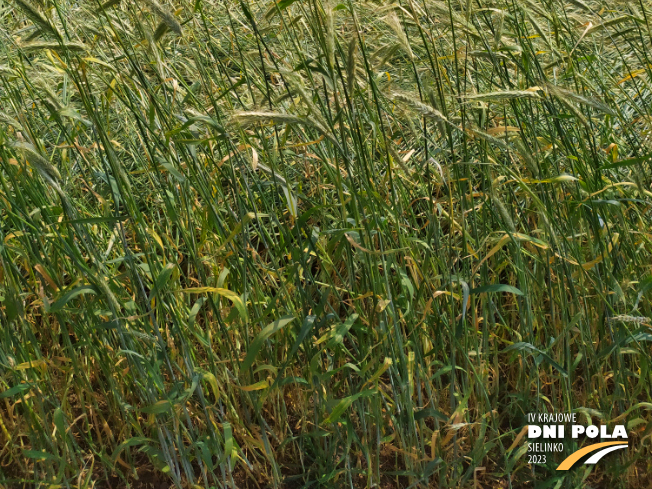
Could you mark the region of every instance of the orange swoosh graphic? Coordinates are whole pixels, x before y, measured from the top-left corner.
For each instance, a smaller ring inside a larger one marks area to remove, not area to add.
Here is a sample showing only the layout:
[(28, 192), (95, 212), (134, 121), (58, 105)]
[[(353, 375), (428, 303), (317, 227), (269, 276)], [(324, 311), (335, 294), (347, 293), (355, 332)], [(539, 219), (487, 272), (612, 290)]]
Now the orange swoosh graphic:
[(575, 452), (569, 456), (560, 464), (556, 470), (567, 470), (571, 468), (578, 460), (587, 454), (605, 447), (616, 445), (626, 445), (628, 442), (616, 441), (614, 442), (606, 442), (594, 444), (590, 445), (579, 450)]

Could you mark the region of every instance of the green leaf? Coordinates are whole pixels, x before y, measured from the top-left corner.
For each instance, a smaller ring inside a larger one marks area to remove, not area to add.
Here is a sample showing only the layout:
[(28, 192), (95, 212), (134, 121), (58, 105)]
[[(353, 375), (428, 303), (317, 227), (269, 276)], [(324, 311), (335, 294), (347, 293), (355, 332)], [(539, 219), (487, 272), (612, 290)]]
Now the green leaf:
[(611, 169), (615, 168), (631, 166), (642, 163), (652, 158), (652, 152), (645, 155), (620, 161), (603, 166), (601, 169)]
[(233, 230), (229, 235), (225, 241), (220, 246), (217, 251), (219, 251), (223, 249), (242, 231), (243, 227), (247, 224), (252, 220), (256, 218), (267, 217), (268, 214), (255, 213), (251, 212), (245, 215), (242, 219), (240, 223), (237, 224)]
[(217, 381), (216, 377), (211, 373), (206, 371), (201, 371), (202, 379), (209, 383), (213, 391), (216, 401), (220, 399), (220, 390)]
[(333, 409), (331, 413), (328, 417), (324, 422), (326, 424), (335, 423), (341, 416), (350, 406), (353, 402), (362, 397), (367, 397), (373, 395), (377, 393), (377, 389), (369, 389), (371, 390), (366, 390), (345, 398), (341, 399), (337, 405)]
[(262, 347), (265, 341), (272, 335), (294, 320), (295, 318), (291, 316), (285, 316), (266, 326), (256, 337), (250, 345), (245, 358), (241, 366), (241, 370), (246, 370), (251, 367), (259, 351)]
[(313, 315), (308, 315), (304, 320), (302, 327), (290, 352), (287, 358), (287, 361), (291, 360), (298, 350), (301, 344), (305, 339), (314, 326), (315, 318), (317, 318)]
[(66, 433), (65, 424), (65, 420), (63, 412), (60, 407), (57, 407), (54, 412), (53, 417), (54, 423), (60, 435), (65, 441)]
[(639, 291), (634, 305), (632, 309), (632, 312), (637, 310), (639, 302), (646, 292), (647, 293), (652, 287), (652, 274), (643, 280), (639, 284)]
[(519, 342), (509, 346), (501, 351), (506, 352), (514, 350), (525, 352), (532, 354), (536, 353), (540, 355), (547, 363), (560, 372), (566, 378), (568, 374), (566, 370), (546, 353), (537, 348), (533, 345), (529, 343), (525, 342)]
[(232, 457), (234, 454), (234, 442), (233, 438), (232, 427), (229, 422), (223, 423), (224, 443), (224, 457)]
[(413, 299), (415, 292), (414, 287), (411, 280), (410, 279), (405, 271), (401, 270), (399, 270), (402, 285), (406, 288), (411, 299), (412, 297)]
[(113, 461), (117, 460), (121, 452), (126, 448), (132, 446), (147, 444), (155, 441), (145, 437), (133, 437), (120, 444), (113, 453), (112, 456)]
[(284, 386), (292, 383), (301, 384), (305, 385), (310, 386), (310, 384), (307, 380), (302, 377), (292, 376), (288, 377), (283, 378), (277, 383), (278, 387), (282, 387)]
[(33, 386), (33, 384), (25, 383), (21, 383), (5, 391), (0, 393), (0, 399), (12, 397), (18, 394), (21, 394), (25, 392), (30, 390)]
[(427, 408), (419, 410), (414, 413), (414, 417), (415, 421), (418, 421), (429, 417), (433, 417), (443, 421), (447, 422), (449, 418), (444, 414), (439, 411), (432, 408)]
[(295, 194), (285, 185), (281, 185), (282, 190), (286, 199), (287, 207), (289, 214), (295, 218), (299, 215), (297, 213), (298, 203), (297, 198)]
[(86, 218), (70, 220), (64, 220), (55, 224), (59, 225), (80, 224), (91, 224), (110, 223), (114, 223), (119, 221), (128, 219), (128, 217), (97, 217), (95, 218)]
[(492, 285), (487, 285), (476, 288), (470, 291), (471, 294), (476, 294), (496, 292), (504, 292), (511, 293), (517, 295), (524, 295), (522, 291), (515, 287), (509, 285), (503, 284), (490, 284)]
[(59, 460), (59, 457), (47, 452), (34, 450), (22, 450), (24, 456), (27, 458), (39, 460)]
[(64, 117), (70, 118), (76, 120), (80, 122), (88, 127), (92, 126), (92, 123), (86, 119), (83, 118), (78, 112), (71, 108), (67, 107), (58, 111), (59, 116)]
[(165, 288), (172, 274), (176, 267), (176, 264), (172, 263), (168, 263), (159, 274), (150, 295), (149, 300), (153, 298)]
[(169, 163), (162, 163), (161, 166), (162, 166), (181, 183), (185, 182), (186, 180), (185, 176), (171, 164)]
[(147, 414), (160, 414), (171, 411), (172, 406), (171, 402), (167, 400), (160, 400), (152, 405), (141, 409), (141, 412)]
[(6, 292), (8, 292), (4, 302), (5, 306), (5, 310), (8, 321), (11, 323), (17, 318), (22, 311), (22, 303), (15, 295), (11, 289)]
[(189, 313), (188, 325), (193, 326), (195, 322), (197, 314), (198, 314), (206, 299), (202, 297), (197, 300), (193, 305)]
[(53, 313), (61, 311), (69, 301), (80, 295), (89, 294), (95, 295), (96, 293), (95, 289), (89, 286), (81, 286), (76, 288), (65, 293), (50, 306), (49, 311), (51, 313)]
[(279, 13), (279, 10), (283, 10), (293, 4), (297, 0), (279, 0), (276, 4), (272, 5), (265, 15), (266, 19), (269, 20)]
[(318, 345), (328, 340), (330, 340), (327, 345), (330, 348), (342, 343), (344, 337), (355, 322), (359, 318), (358, 314), (353, 314), (348, 317), (346, 321), (337, 325), (332, 329), (326, 333), (315, 342), (315, 345)]

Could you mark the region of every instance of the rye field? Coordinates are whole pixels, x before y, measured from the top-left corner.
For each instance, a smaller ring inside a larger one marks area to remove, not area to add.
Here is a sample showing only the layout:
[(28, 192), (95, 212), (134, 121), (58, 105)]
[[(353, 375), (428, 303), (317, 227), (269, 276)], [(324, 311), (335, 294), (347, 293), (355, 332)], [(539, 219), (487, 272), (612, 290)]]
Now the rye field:
[[(652, 258), (652, 4), (646, 0), (138, 0), (0, 0), (0, 487), (61, 489), (238, 488), (649, 488), (651, 424)], [(527, 461), (526, 413), (576, 413), (585, 423), (625, 423), (630, 446), (595, 464), (559, 473), (555, 467), (578, 443), (536, 466)]]

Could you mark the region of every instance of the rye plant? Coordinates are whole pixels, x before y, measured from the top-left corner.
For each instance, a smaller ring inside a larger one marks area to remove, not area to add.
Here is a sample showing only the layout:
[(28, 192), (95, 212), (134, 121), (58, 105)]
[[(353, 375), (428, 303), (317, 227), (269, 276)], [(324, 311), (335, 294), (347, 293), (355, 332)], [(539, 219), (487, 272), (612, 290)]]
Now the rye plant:
[[(532, 487), (537, 480), (556, 488), (642, 486), (649, 463), (652, 211), (651, 13), (649, 2), (588, 0), (341, 0), (141, 0), (0, 0), (0, 486), (54, 488), (147, 487), (154, 482), (189, 488), (277, 487)], [(612, 454), (599, 464), (557, 474), (564, 452), (535, 467), (528, 464), (524, 428), (528, 412), (577, 412), (587, 422), (626, 422), (631, 449)]]

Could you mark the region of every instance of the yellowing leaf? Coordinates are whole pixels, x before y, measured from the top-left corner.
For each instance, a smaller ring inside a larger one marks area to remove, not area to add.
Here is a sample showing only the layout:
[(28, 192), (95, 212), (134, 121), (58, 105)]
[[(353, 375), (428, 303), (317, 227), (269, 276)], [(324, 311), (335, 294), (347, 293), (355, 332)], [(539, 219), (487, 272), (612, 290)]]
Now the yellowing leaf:
[(385, 372), (390, 368), (393, 363), (392, 359), (387, 356), (384, 360), (383, 364), (366, 382), (363, 387), (370, 385), (377, 381), (381, 376)]
[(26, 362), (22, 363), (14, 367), (13, 366), (13, 370), (19, 370), (17, 371), (33, 368), (37, 368), (46, 366), (47, 363), (45, 359), (39, 359), (34, 361)]
[(263, 381), (257, 382), (257, 383), (246, 386), (238, 386), (238, 388), (242, 390), (247, 392), (252, 391), (262, 390), (268, 388), (269, 386), (268, 382), (264, 380)]
[(632, 71), (631, 73), (616, 83), (618, 85), (622, 84), (642, 74), (646, 73), (647, 70), (643, 69), (639, 69), (639, 70)]
[(158, 234), (152, 229), (147, 227), (147, 231), (150, 235), (157, 243), (160, 246), (161, 250), (165, 252), (165, 247), (162, 240)]
[(101, 65), (102, 66), (111, 70), (111, 71), (115, 71), (115, 67), (97, 58), (93, 57), (85, 57), (87, 58), (83, 58), (83, 60), (89, 62)]
[(6, 236), (4, 241), (5, 241), (6, 244), (10, 239), (17, 237), (23, 236), (25, 234), (21, 231), (16, 231), (8, 234)]
[[(583, 270), (589, 270), (604, 260), (604, 253), (595, 259), (589, 262), (582, 264)], [(613, 246), (618, 243), (619, 238), (619, 234), (614, 232), (613, 240), (609, 243), (607, 253), (611, 253)]]
[(528, 183), (561, 183), (566, 182), (577, 181), (578, 179), (571, 175), (566, 174), (562, 174), (552, 178), (540, 180), (535, 180), (523, 179), (523, 182)]
[(46, 281), (54, 291), (58, 291), (59, 289), (55, 282), (47, 272), (43, 266), (39, 264), (38, 264), (34, 266), (34, 269), (38, 271), (39, 273)]
[(385, 309), (390, 303), (392, 301), (384, 299), (378, 302), (375, 308), (375, 312), (378, 313), (382, 313)]
[(510, 239), (510, 236), (506, 233), (499, 241), (487, 254), (476, 266), (473, 270), (473, 274), (475, 274), (482, 264), (501, 249)]
[(529, 242), (538, 247), (542, 249), (549, 249), (548, 244), (536, 238), (520, 233), (513, 233), (514, 239), (518, 241), (525, 241)]
[(492, 136), (505, 136), (510, 134), (508, 133), (520, 132), (520, 128), (512, 126), (502, 126), (486, 129), (486, 133)]
[(527, 425), (523, 427), (521, 431), (507, 450), (507, 452), (509, 452), (515, 448), (516, 448), (527, 432), (528, 431), (528, 427)]
[(197, 288), (183, 289), (182, 292), (197, 294), (210, 293), (216, 293), (230, 300), (236, 308), (240, 314), (243, 320), (247, 320), (247, 313), (245, 305), (241, 298), (233, 292), (227, 289), (215, 287), (199, 287)]

